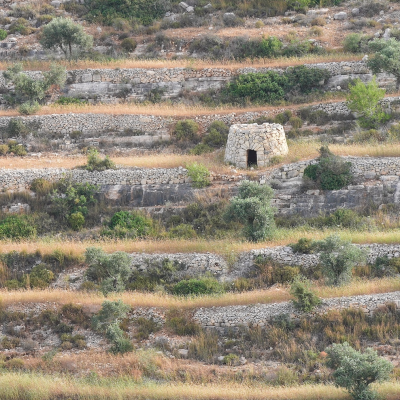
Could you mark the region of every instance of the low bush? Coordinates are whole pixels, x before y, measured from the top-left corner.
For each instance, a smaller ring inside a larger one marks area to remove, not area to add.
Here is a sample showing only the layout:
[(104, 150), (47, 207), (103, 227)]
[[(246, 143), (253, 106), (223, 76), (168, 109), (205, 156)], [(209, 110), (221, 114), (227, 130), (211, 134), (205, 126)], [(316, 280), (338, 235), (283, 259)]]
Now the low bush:
[(154, 222), (151, 218), (137, 212), (119, 211), (113, 215), (107, 229), (102, 230), (103, 235), (116, 237), (119, 238), (140, 238), (155, 234), (155, 229)]
[(222, 293), (224, 290), (223, 286), (217, 280), (213, 278), (203, 278), (201, 279), (195, 279), (183, 280), (174, 285), (171, 290), (173, 294), (178, 295), (185, 295), (183, 296), (192, 295), (200, 295), (215, 294)]
[(31, 183), (30, 189), (36, 193), (37, 195), (41, 196), (49, 194), (53, 189), (54, 191), (54, 183), (47, 180), (43, 178), (35, 178)]
[(295, 298), (293, 301), (294, 306), (298, 309), (304, 312), (310, 312), (317, 306), (321, 304), (321, 300), (311, 291), (311, 282), (303, 278), (299, 277), (291, 284), (290, 292)]
[(208, 169), (203, 165), (199, 163), (195, 162), (186, 166), (188, 175), (191, 178), (193, 187), (198, 188), (203, 188), (210, 185), (211, 183), (209, 177), (210, 177), (210, 173)]
[(314, 252), (316, 245), (315, 247), (315, 243), (312, 239), (304, 238), (300, 238), (297, 243), (289, 245), (292, 248), (293, 252), (303, 254), (310, 254)]
[(18, 240), (30, 238), (35, 237), (37, 232), (35, 226), (32, 225), (31, 220), (27, 216), (21, 215), (12, 215), (7, 217), (0, 221), (0, 239), (4, 239), (9, 238), (9, 239)]
[(304, 177), (316, 182), (317, 186), (324, 190), (338, 190), (350, 184), (353, 179), (353, 176), (351, 172), (351, 163), (343, 161), (341, 158), (332, 154), (327, 146), (323, 146), (320, 150), (319, 162), (316, 164), (312, 164), (306, 167), (304, 171)]
[(187, 120), (178, 121), (175, 126), (173, 131), (173, 135), (178, 141), (195, 142), (199, 142), (198, 130), (199, 132), (199, 125), (194, 121), (189, 119), (185, 119)]
[(121, 41), (121, 47), (124, 51), (129, 52), (133, 52), (136, 48), (137, 47), (137, 43), (135, 39), (131, 38), (126, 38)]
[(93, 149), (89, 151), (88, 155), (87, 164), (85, 167), (85, 169), (92, 172), (95, 171), (100, 171), (98, 172), (104, 171), (110, 169), (116, 169), (115, 163), (106, 156), (105, 158), (101, 159), (97, 150)]
[(89, 103), (85, 100), (82, 100), (77, 98), (71, 97), (60, 96), (55, 103), (55, 104), (64, 105), (85, 105)]
[[(34, 267), (33, 267), (29, 275), (29, 286), (32, 288), (36, 288), (43, 289), (47, 288), (54, 279), (54, 273), (48, 269), (47, 265), (43, 264), (40, 264)], [(25, 285), (25, 288), (28, 284), (27, 279)]]
[(0, 29), (0, 41), (5, 39), (7, 36), (8, 35), (6, 30), (2, 29)]
[(299, 267), (295, 266), (286, 266), (279, 263), (269, 258), (266, 258), (262, 256), (258, 256), (255, 260), (254, 265), (254, 270), (251, 276), (251, 286), (261, 288), (259, 287), (271, 286), (278, 283), (281, 284), (286, 284), (292, 282), (300, 273)]
[(16, 137), (20, 136), (25, 137), (29, 134), (29, 129), (25, 123), (24, 122), (22, 118), (13, 118), (9, 120), (9, 121), (6, 128), (6, 132), (8, 137)]
[(18, 111), (20, 114), (27, 115), (31, 115), (37, 113), (40, 109), (41, 107), (39, 103), (35, 100), (31, 101), (25, 102), (18, 107)]
[(80, 231), (83, 227), (85, 223), (85, 218), (83, 214), (81, 212), (77, 211), (78, 212), (71, 213), (68, 217), (68, 221), (69, 225), (72, 229), (76, 231)]
[(171, 238), (176, 238), (193, 239), (197, 237), (197, 234), (192, 225), (187, 224), (180, 224), (170, 228), (168, 232), (168, 236)]

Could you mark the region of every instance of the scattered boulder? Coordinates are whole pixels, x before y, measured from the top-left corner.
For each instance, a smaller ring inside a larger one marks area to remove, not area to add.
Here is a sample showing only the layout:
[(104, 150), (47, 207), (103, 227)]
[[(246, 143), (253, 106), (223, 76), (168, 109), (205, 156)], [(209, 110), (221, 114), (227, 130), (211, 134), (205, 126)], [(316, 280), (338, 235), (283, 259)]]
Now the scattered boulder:
[(345, 12), (340, 12), (336, 14), (335, 13), (334, 18), (336, 20), (343, 20), (347, 19), (347, 13)]

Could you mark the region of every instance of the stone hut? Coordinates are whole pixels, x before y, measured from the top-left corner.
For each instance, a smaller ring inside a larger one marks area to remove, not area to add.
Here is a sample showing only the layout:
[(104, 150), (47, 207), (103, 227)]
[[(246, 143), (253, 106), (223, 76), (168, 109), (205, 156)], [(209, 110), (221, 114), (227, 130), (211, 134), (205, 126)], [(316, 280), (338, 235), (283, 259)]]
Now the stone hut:
[(237, 124), (230, 127), (225, 154), (225, 161), (233, 164), (240, 168), (245, 168), (253, 166), (264, 166), (268, 165), (269, 160), (272, 156), (279, 155), (284, 155), (288, 153), (288, 148), (284, 130), (281, 124), (265, 123), (261, 125), (255, 124)]

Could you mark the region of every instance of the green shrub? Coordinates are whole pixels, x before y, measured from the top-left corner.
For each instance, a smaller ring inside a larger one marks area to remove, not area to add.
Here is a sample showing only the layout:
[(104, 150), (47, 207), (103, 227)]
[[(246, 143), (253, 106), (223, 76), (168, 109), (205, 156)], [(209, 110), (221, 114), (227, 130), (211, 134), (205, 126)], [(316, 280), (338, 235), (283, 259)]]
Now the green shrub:
[(303, 94), (307, 94), (317, 89), (322, 87), (324, 83), (330, 76), (330, 72), (324, 69), (314, 68), (310, 68), (303, 66), (298, 66), (294, 67), (289, 67), (284, 73), (288, 80), (288, 91), (296, 91), (303, 95)]
[(110, 351), (115, 354), (123, 354), (129, 352), (133, 350), (133, 345), (122, 330), (117, 323), (113, 323), (108, 326), (106, 332), (106, 336), (112, 344)]
[(89, 267), (86, 272), (87, 279), (100, 283), (103, 293), (106, 294), (110, 292), (118, 292), (124, 290), (132, 273), (131, 268), (131, 260), (128, 254), (123, 252), (116, 252), (112, 254), (107, 254), (101, 249), (93, 247), (86, 248), (85, 256), (85, 260)]
[(18, 144), (17, 141), (9, 140), (11, 141), (8, 141), (7, 145), (9, 148), (9, 153), (13, 153), (15, 155), (20, 156), (24, 156), (28, 153), (27, 152), (25, 148), (22, 144)]
[(54, 275), (52, 271), (48, 269), (46, 265), (44, 264), (40, 264), (34, 267), (33, 267), (29, 275), (29, 280), (31, 289), (32, 288), (38, 288), (42, 289), (47, 288), (54, 279)]
[(102, 303), (102, 307), (98, 313), (92, 318), (92, 322), (94, 329), (104, 332), (110, 324), (120, 324), (127, 316), (131, 308), (130, 306), (122, 302), (122, 300), (114, 301), (109, 301), (107, 300)]
[(105, 158), (101, 159), (97, 150), (93, 149), (91, 149), (88, 153), (87, 165), (86, 165), (85, 169), (92, 172), (95, 171), (100, 171), (98, 172), (104, 171), (110, 169), (116, 169), (115, 163), (106, 156)]
[(32, 226), (29, 220), (26, 216), (11, 215), (0, 221), (0, 238), (3, 239), (8, 238), (18, 240), (27, 238), (31, 238), (36, 236), (36, 227)]
[(68, 218), (68, 222), (70, 226), (73, 230), (78, 231), (82, 229), (85, 223), (85, 218), (82, 213), (78, 211), (78, 212), (71, 213)]
[(240, 360), (238, 355), (231, 353), (227, 354), (229, 355), (224, 356), (223, 361), (224, 364), (231, 366), (238, 365)]
[(8, 136), (11, 137), (16, 137), (20, 136), (25, 137), (29, 134), (29, 129), (24, 122), (22, 118), (13, 118), (11, 119), (10, 119), (7, 125), (6, 131)]
[(374, 400), (379, 398), (378, 394), (370, 389), (370, 384), (377, 382), (383, 382), (390, 379), (390, 374), (393, 370), (393, 366), (391, 362), (383, 358), (378, 356), (377, 352), (371, 348), (368, 348), (362, 353), (354, 349), (346, 342), (342, 344), (334, 344), (326, 349), (328, 356), (327, 365), (334, 370), (333, 376), (336, 386), (345, 388), (355, 400)]
[(351, 172), (351, 163), (343, 161), (341, 158), (331, 153), (328, 147), (324, 146), (320, 150), (320, 155), (318, 164), (313, 164), (306, 167), (304, 171), (304, 177), (311, 179), (323, 190), (338, 190), (350, 184), (353, 179), (353, 176)]
[(299, 277), (295, 279), (291, 286), (290, 293), (296, 298), (292, 301), (296, 308), (304, 312), (309, 312), (313, 310), (317, 306), (321, 304), (321, 300), (311, 291), (311, 284), (308, 280), (304, 278)]
[(174, 137), (179, 141), (187, 141), (194, 142), (198, 141), (199, 137), (198, 138), (199, 125), (194, 121), (189, 119), (185, 119), (187, 120), (178, 121), (175, 126), (173, 133)]
[(9, 33), (13, 34), (18, 33), (22, 35), (28, 35), (33, 32), (33, 27), (32, 29), (28, 21), (24, 18), (19, 18), (13, 22), (9, 28)]
[(9, 151), (9, 146), (5, 144), (1, 144), (3, 145), (0, 145), (0, 155), (6, 155)]
[[(291, 117), (292, 119), (292, 114), (291, 110), (285, 110), (285, 111), (276, 115), (273, 122), (278, 124), (282, 124), (283, 125), (290, 121)], [(269, 121), (264, 121), (267, 122)]]
[(290, 125), (295, 129), (298, 129), (302, 127), (303, 123), (303, 121), (298, 117), (291, 117), (289, 121)]
[(203, 139), (203, 143), (211, 147), (218, 148), (225, 145), (227, 140), (229, 131), (229, 127), (225, 123), (221, 121), (215, 121), (208, 127), (208, 133)]
[(385, 97), (385, 89), (379, 89), (375, 76), (369, 83), (365, 84), (360, 80), (356, 80), (354, 84), (349, 86), (350, 93), (347, 98), (347, 106), (350, 110), (359, 114), (360, 125), (365, 128), (375, 128), (381, 124), (389, 120), (390, 116), (383, 111), (380, 101)]
[[(64, 105), (85, 105), (89, 103), (85, 100), (82, 100), (77, 98), (71, 97), (60, 96), (55, 103), (55, 104)], [(74, 131), (77, 132), (81, 132), (79, 131)]]
[[(353, 141), (357, 143), (372, 142), (384, 142), (387, 138), (385, 134), (382, 132), (375, 129), (369, 129), (371, 130), (366, 130), (357, 132), (353, 137)], [(391, 137), (391, 130), (389, 130), (389, 137)]]
[(338, 236), (334, 235), (326, 238), (326, 239), (317, 243), (317, 247), (320, 252), (320, 262), (322, 266), (323, 274), (326, 279), (328, 284), (336, 286), (342, 285), (351, 281), (353, 269), (357, 264), (365, 263), (366, 259), (366, 253), (361, 249), (353, 245), (347, 241), (341, 240)]
[(153, 223), (152, 219), (141, 214), (137, 212), (119, 211), (113, 215), (109, 224), (109, 229), (104, 231), (103, 233), (108, 236), (112, 236), (122, 238), (128, 238), (145, 237), (151, 234), (153, 229)]
[(203, 165), (196, 162), (193, 163), (186, 166), (188, 175), (192, 180), (192, 183), (193, 187), (198, 188), (203, 188), (210, 185), (211, 183), (209, 177), (210, 177), (210, 173), (208, 169)]
[(275, 229), (274, 214), (274, 210), (271, 206), (271, 202), (273, 195), (273, 191), (268, 185), (261, 185), (255, 182), (246, 181), (242, 181), (239, 187), (239, 192), (238, 196), (231, 199), (230, 203), (225, 212), (224, 217), (226, 221), (238, 221), (245, 224), (243, 231), (246, 238), (253, 241), (263, 240), (272, 235)]
[(343, 43), (343, 47), (346, 52), (357, 53), (361, 52), (361, 45), (362, 35), (358, 33), (352, 33), (348, 35), (344, 39)]
[(190, 154), (197, 155), (199, 155), (212, 152), (213, 150), (214, 152), (214, 148), (213, 148), (208, 145), (204, 143), (200, 143), (198, 144), (190, 150)]
[(0, 29), (0, 41), (4, 40), (7, 36), (8, 35), (6, 30)]
[(128, 52), (132, 52), (136, 49), (137, 45), (137, 43), (135, 39), (131, 38), (124, 38), (121, 43), (121, 47), (124, 51)]
[(216, 294), (221, 293), (224, 291), (223, 287), (216, 279), (212, 278), (204, 278), (200, 279), (183, 280), (179, 282), (172, 287), (172, 293), (176, 295), (197, 295)]
[(316, 245), (315, 247), (315, 243), (312, 239), (304, 238), (300, 238), (297, 243), (289, 245), (295, 253), (308, 254), (310, 254), (314, 252)]

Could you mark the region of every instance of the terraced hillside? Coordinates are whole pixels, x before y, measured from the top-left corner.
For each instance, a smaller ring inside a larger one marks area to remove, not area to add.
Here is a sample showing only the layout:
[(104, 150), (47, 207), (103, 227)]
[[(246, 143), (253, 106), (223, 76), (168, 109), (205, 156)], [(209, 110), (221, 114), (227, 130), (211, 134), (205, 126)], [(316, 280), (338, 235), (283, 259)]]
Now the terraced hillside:
[(36, 399), (40, 400), (161, 399), (398, 399), (400, 390), (400, 131), (399, 104), (400, 6), (398, 1), (284, 0), (151, 0), (17, 1), (0, 0), (0, 398), (5, 400)]

